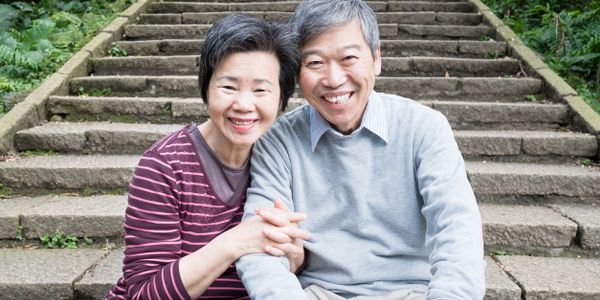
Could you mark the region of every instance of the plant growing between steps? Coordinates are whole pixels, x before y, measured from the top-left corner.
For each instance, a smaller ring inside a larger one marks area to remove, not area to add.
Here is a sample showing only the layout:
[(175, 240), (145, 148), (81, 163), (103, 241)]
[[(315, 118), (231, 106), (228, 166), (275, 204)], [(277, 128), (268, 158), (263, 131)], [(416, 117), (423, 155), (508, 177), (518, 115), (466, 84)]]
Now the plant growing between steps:
[(85, 90), (85, 88), (84, 87), (80, 87), (78, 91), (78, 95), (81, 96), (93, 96), (95, 97), (108, 96), (110, 95), (112, 91), (110, 88), (96, 89)]
[(63, 232), (56, 228), (56, 231), (51, 235), (46, 234), (39, 238), (44, 248), (57, 249), (67, 248), (72, 249), (78, 248), (79, 246), (86, 245), (90, 245), (93, 243), (93, 239), (86, 237), (83, 238), (83, 241), (80, 241), (78, 237), (70, 235), (64, 235)]
[(108, 51), (108, 55), (115, 57), (123, 57), (128, 55), (126, 51), (114, 43), (113, 44), (112, 42), (111, 47)]

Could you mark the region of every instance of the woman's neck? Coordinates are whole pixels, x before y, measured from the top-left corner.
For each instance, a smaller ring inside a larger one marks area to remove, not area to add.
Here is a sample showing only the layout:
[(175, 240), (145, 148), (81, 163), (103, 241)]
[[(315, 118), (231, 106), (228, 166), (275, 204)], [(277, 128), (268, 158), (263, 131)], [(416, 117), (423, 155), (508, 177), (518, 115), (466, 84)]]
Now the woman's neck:
[(251, 149), (251, 146), (241, 145), (235, 145), (224, 136), (214, 125), (211, 120), (209, 120), (197, 126), (203, 137), (210, 148), (216, 155), (219, 160), (226, 165), (233, 168), (239, 168), (243, 166), (247, 159)]

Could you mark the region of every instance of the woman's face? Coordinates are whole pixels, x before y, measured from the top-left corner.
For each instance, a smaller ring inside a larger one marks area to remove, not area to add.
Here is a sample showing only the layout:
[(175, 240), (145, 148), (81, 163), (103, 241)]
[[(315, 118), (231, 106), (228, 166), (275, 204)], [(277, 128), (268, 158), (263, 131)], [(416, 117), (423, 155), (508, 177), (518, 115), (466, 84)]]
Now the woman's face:
[(208, 115), (224, 140), (221, 142), (229, 142), (233, 146), (251, 146), (262, 134), (266, 132), (276, 119), (280, 101), (279, 73), (280, 67), (278, 60), (274, 54), (265, 52), (254, 51), (234, 53), (227, 56), (218, 64), (211, 78), (208, 89)]

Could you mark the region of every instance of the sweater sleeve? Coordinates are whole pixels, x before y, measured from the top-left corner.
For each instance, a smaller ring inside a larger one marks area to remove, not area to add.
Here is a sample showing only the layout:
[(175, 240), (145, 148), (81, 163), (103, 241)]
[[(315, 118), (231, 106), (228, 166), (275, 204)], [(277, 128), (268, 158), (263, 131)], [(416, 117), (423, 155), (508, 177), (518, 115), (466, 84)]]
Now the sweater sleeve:
[(129, 187), (128, 202), (125, 220), (125, 239), (126, 245), (123, 272), (126, 283), (127, 293), (131, 299), (190, 299), (180, 277), (178, 262), (181, 256), (181, 230), (176, 179), (171, 165), (157, 153), (151, 152), (146, 152), (138, 164)]
[(427, 299), (483, 299), (485, 289), (482, 227), (480, 215), (474, 195), (466, 174), (465, 165), (449, 124), (445, 117), (436, 111), (431, 118), (428, 129), (424, 134), (421, 145), (417, 149), (416, 159), (418, 186), (424, 202), (422, 212), (427, 221), (426, 243), (433, 277), (429, 284)]
[[(251, 186), (248, 190), (247, 198), (244, 210), (244, 219), (254, 215), (255, 209), (262, 207), (272, 207), (275, 199), (279, 198), (292, 210), (294, 209), (290, 188), (291, 175), (284, 145), (277, 137), (281, 132), (281, 127), (274, 127), (256, 143), (253, 149), (251, 165)], [(277, 257), (264, 254), (250, 254), (242, 257), (235, 263), (239, 275), (251, 298), (264, 300), (275, 299), (308, 299), (295, 275), (289, 271), (289, 261), (284, 257)]]

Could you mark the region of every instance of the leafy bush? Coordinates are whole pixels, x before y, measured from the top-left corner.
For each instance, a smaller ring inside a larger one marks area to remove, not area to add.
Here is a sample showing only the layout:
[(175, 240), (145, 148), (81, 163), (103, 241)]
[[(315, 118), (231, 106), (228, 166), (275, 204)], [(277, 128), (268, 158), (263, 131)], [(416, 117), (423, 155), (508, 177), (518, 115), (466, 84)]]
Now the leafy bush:
[(29, 3), (18, 1), (7, 3), (0, 1), (0, 68), (0, 113), (5, 111), (3, 98), (7, 93), (32, 89), (61, 66), (66, 60), (99, 32), (103, 28), (121, 11), (135, 0), (100, 1), (92, 0), (69, 0), (63, 1), (43, 0)]
[(570, 1), (552, 0), (548, 1), (536, 0), (483, 0), (508, 25), (518, 34), (525, 44), (543, 56), (544, 60), (551, 68), (565, 79), (596, 111), (600, 114), (600, 0), (584, 1), (585, 0)]

